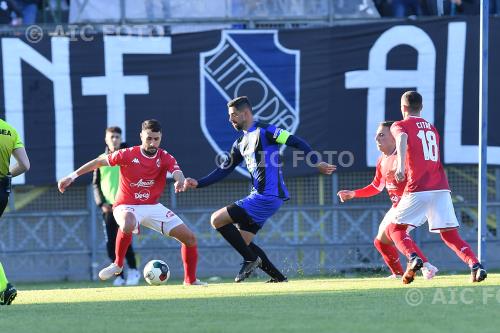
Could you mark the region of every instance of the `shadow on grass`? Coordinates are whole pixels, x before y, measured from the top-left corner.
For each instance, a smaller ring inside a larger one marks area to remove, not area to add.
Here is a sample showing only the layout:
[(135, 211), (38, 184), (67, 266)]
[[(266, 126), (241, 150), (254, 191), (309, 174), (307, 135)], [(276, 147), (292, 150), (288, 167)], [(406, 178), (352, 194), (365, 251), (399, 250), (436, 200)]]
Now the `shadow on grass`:
[[(382, 332), (386, 331), (443, 332), (475, 330), (481, 322), (481, 332), (498, 332), (498, 327), (495, 320), (500, 309), (500, 299), (490, 298), (484, 303), (484, 292), (494, 286), (471, 288), (409, 288), (320, 291), (266, 295), (248, 295), (225, 297), (205, 297), (152, 300), (108, 301), (71, 303), (21, 304), (0, 308), (0, 322), (1, 332), (62, 332), (66, 333), (95, 332), (235, 332), (299, 332), (303, 333), (330, 332)], [(408, 293), (415, 290), (423, 298), (416, 307), (409, 304)], [(459, 292), (454, 296), (454, 290), (467, 289), (467, 304), (461, 301)], [(500, 286), (495, 289), (500, 295)]]

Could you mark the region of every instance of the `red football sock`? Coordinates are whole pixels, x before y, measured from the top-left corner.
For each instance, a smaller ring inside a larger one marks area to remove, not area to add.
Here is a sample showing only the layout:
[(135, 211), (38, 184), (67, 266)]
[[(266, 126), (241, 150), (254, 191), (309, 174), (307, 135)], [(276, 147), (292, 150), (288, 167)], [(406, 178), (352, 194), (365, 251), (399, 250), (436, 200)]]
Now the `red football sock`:
[(461, 238), (459, 234), (457, 229), (453, 229), (448, 231), (444, 231), (440, 233), (441, 238), (449, 248), (453, 250), (459, 258), (471, 267), (475, 264), (479, 262), (479, 261), (468, 243)]
[(181, 254), (183, 262), (184, 270), (184, 282), (188, 283), (192, 283), (196, 281), (196, 272), (198, 257), (197, 245), (188, 248), (185, 244), (182, 244), (181, 249)]
[(126, 255), (128, 249), (131, 243), (132, 239), (132, 233), (127, 233), (129, 234), (124, 233), (120, 228), (117, 233), (115, 251), (116, 258), (114, 263), (120, 267), (123, 267), (124, 263), (124, 259)]
[(416, 245), (412, 238), (408, 235), (407, 230), (408, 225), (404, 225), (391, 223), (386, 229), (386, 234), (394, 243), (398, 250), (403, 253), (408, 259), (412, 253), (416, 253)]
[(375, 248), (377, 249), (382, 256), (385, 263), (390, 269), (393, 274), (398, 275), (403, 275), (404, 271), (400, 262), (399, 255), (394, 245), (390, 244), (385, 244), (376, 238), (374, 241)]

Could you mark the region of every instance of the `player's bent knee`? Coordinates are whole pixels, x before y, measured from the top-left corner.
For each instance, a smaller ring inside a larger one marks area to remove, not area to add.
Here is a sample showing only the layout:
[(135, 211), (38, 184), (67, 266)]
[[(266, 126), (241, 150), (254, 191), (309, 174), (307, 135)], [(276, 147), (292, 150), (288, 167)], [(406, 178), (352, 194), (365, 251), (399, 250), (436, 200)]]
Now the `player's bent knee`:
[(185, 238), (183, 243), (188, 247), (193, 247), (197, 245), (196, 235), (195, 237), (194, 233), (192, 233)]
[(210, 221), (213, 228), (216, 229), (220, 228), (228, 224), (233, 223), (233, 222), (230, 216), (228, 215), (227, 208), (223, 208), (211, 214), (211, 219)]
[(117, 220), (118, 225), (119, 225), (122, 232), (127, 233), (131, 233), (135, 229), (136, 223), (135, 216), (131, 213), (127, 212), (119, 219), (120, 221)]
[(377, 240), (384, 244), (392, 244), (392, 242), (386, 234), (385, 230), (381, 231), (380, 230), (376, 237), (374, 241), (375, 242)]
[(210, 222), (213, 228), (216, 229), (222, 226), (221, 224), (221, 220), (220, 215), (218, 212), (214, 212), (211, 216)]
[(121, 227), (119, 228), (123, 231), (121, 232), (128, 233), (132, 233), (134, 231), (135, 225), (130, 223), (126, 223)]

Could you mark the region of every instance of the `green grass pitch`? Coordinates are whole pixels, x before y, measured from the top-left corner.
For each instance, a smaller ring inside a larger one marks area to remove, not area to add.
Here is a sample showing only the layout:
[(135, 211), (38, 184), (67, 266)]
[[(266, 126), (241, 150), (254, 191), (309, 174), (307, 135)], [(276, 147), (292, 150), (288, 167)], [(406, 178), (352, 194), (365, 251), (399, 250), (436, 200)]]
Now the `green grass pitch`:
[(500, 274), (492, 274), (481, 284), (469, 284), (467, 275), (455, 275), (439, 276), (428, 282), (419, 277), (413, 284), (405, 286), (399, 281), (380, 278), (330, 278), (292, 279), (289, 283), (269, 284), (254, 280), (238, 284), (227, 282), (211, 284), (207, 287), (182, 287), (177, 280), (162, 286), (113, 287), (105, 283), (74, 283), (27, 285), (18, 285), (19, 293), (13, 305), (0, 307), (0, 332), (10, 333), (27, 332), (31, 333), (116, 332), (176, 332), (298, 332), (305, 333), (328, 332), (482, 332), (499, 332), (500, 322)]

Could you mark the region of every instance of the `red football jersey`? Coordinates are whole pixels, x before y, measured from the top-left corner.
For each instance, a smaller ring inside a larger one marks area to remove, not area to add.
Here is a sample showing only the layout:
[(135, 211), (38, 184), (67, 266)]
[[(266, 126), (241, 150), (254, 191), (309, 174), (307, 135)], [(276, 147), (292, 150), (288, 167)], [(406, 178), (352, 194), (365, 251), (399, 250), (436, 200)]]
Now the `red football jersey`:
[(377, 162), (375, 176), (371, 184), (374, 187), (381, 191), (386, 188), (392, 202), (392, 206), (396, 207), (400, 200), (404, 192), (406, 184), (406, 181), (398, 183), (395, 179), (395, 173), (397, 166), (397, 156), (395, 151), (394, 154), (387, 156), (383, 154), (380, 156)]
[(159, 148), (154, 156), (149, 157), (143, 153), (140, 146), (136, 146), (128, 148), (122, 149), (108, 155), (108, 162), (110, 166), (120, 165), (120, 181), (119, 188), (113, 207), (123, 204), (135, 205), (142, 204), (157, 204), (166, 184), (166, 178), (167, 172), (173, 173), (175, 171), (180, 169), (174, 157), (169, 154), (165, 151)]
[(391, 127), (391, 132), (395, 138), (402, 133), (408, 134), (407, 145), (407, 152), (405, 164), (405, 168), (407, 181), (405, 192), (416, 192), (440, 190), (449, 190), (449, 184), (440, 159), (439, 145), (440, 141), (439, 135), (435, 127), (424, 119), (420, 117), (412, 117), (404, 120), (395, 122)]

